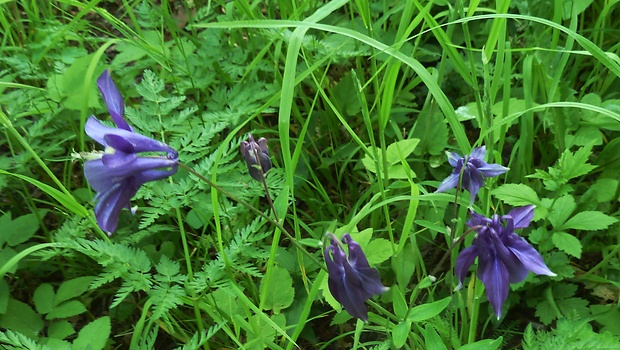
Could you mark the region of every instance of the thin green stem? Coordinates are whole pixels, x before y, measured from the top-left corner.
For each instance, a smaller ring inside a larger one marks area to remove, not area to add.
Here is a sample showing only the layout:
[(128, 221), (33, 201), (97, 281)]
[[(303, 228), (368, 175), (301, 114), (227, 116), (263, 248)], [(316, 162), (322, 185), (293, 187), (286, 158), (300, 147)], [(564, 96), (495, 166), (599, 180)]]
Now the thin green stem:
[(618, 244), (613, 250), (602, 259), (599, 263), (578, 278), (582, 279), (587, 277), (591, 274), (599, 269), (604, 265), (608, 263), (608, 261), (616, 255), (620, 250), (620, 244)]
[[(184, 253), (189, 282), (193, 281), (193, 271), (187, 239), (180, 210), (181, 209), (177, 208), (176, 213)], [(203, 319), (200, 310), (199, 304), (195, 294), (191, 288), (189, 288), (190, 294), (192, 301), (194, 312), (196, 319), (198, 327), (199, 333), (203, 334), (204, 328)], [(207, 341), (203, 346), (204, 349), (210, 349)]]
[(461, 243), (468, 234), (475, 231), (480, 228), (482, 227), (480, 226), (473, 226), (475, 227), (471, 228), (465, 232), (453, 243), (442, 257), (440, 261), (431, 272), (429, 275), (434, 276), (441, 267), (447, 258), (451, 253), (452, 250)]
[(283, 226), (281, 223), (268, 216), (245, 201), (233, 195), (204, 176), (198, 173), (185, 164), (178, 162), (179, 166), (208, 184), (219, 192), (225, 195), (231, 199), (246, 207), (256, 214), (264, 218), (274, 225), (284, 233), (294, 246), (307, 256), (314, 262), (323, 269), (326, 270), (326, 268), (315, 256), (310, 253), (299, 243), (295, 239)]
[(28, 152), (46, 173), (50, 178), (58, 187), (58, 189), (68, 196), (73, 197), (72, 195), (49, 168), (41, 159), (36, 152), (32, 149), (28, 143), (19, 133), (13, 126), (11, 122), (5, 114), (0, 110), (0, 121), (9, 131), (12, 136), (16, 138), (19, 142)]

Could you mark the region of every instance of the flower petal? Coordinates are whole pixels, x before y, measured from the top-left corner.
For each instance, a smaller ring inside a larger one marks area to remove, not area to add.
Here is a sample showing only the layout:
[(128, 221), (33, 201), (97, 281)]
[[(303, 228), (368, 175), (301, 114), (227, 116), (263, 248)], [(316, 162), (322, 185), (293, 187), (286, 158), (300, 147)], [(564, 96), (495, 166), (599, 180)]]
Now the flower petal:
[(381, 281), (379, 273), (377, 269), (373, 268), (358, 268), (357, 271), (361, 281), (363, 289), (369, 294), (368, 299), (373, 295), (380, 295), (390, 289), (384, 286)]
[(481, 173), (474, 167), (468, 165), (464, 171), (463, 176), (462, 187), (467, 190), (470, 194), (470, 206), (474, 203), (476, 197), (479, 190), (484, 184), (484, 179)]
[(155, 140), (137, 133), (117, 128), (110, 127), (103, 124), (95, 117), (91, 116), (88, 120), (85, 126), (85, 133), (102, 145), (111, 147), (122, 151), (126, 153), (153, 152), (164, 152), (168, 153), (169, 157), (176, 160), (178, 157), (178, 152), (162, 142)]
[(491, 256), (490, 259), (479, 259), (478, 276), (485, 286), (487, 297), (493, 308), (498, 319), (501, 317), (503, 304), (507, 298), (509, 290), (509, 274), (507, 269), (501, 260), (494, 256)]
[(116, 145), (121, 150), (129, 150), (125, 153), (154, 152), (166, 152), (171, 159), (175, 159), (179, 156), (177, 152), (169, 146), (164, 143), (140, 134), (120, 129), (110, 128), (112, 131), (107, 133), (104, 137), (105, 143), (114, 149)]
[[(503, 242), (498, 235), (493, 234), (489, 235), (492, 242), (496, 252), (496, 255), (501, 261), (508, 271), (510, 283), (517, 283), (522, 281), (526, 278), (529, 273), (530, 269), (523, 264), (513, 253), (510, 249), (505, 246)], [(513, 236), (517, 234), (512, 233)]]
[(478, 256), (478, 249), (476, 245), (473, 245), (469, 247), (462, 250), (458, 256), (455, 265), (455, 273), (461, 284), (463, 282), (468, 272), (469, 268)]
[(498, 164), (488, 164), (484, 162), (482, 162), (481, 166), (476, 168), (486, 177), (494, 177), (502, 174), (508, 172), (509, 168), (502, 166)]
[(98, 87), (104, 99), (104, 101), (111, 116), (117, 127), (128, 131), (132, 131), (132, 129), (124, 119), (124, 104), (123, 99), (119, 91), (111, 77), (109, 69), (106, 69), (100, 76), (97, 81)]
[(467, 226), (471, 228), (478, 226), (486, 226), (486, 224), (492, 221), (482, 215), (476, 213), (472, 211), (471, 212), (471, 219), (466, 222)]
[(482, 146), (480, 147), (474, 148), (471, 153), (469, 158), (472, 159), (477, 159), (484, 160), (484, 158), (486, 154), (486, 146)]
[(529, 205), (527, 206), (519, 207), (515, 208), (509, 212), (506, 216), (510, 216), (512, 218), (514, 227), (515, 229), (528, 227), (530, 223), (534, 216), (534, 212), (535, 206), (533, 205)]
[(167, 170), (150, 170), (144, 171), (139, 173), (135, 176), (140, 187), (143, 183), (164, 179), (175, 174), (179, 168), (176, 163), (171, 166), (171, 169)]
[(557, 276), (546, 265), (541, 255), (523, 238), (515, 234), (504, 239), (504, 243), (509, 250), (515, 255), (528, 270), (530, 270), (536, 274), (540, 275)]
[(454, 173), (454, 172), (441, 182), (436, 191), (437, 192), (444, 192), (450, 189), (457, 187), (459, 180), (459, 173)]
[(448, 159), (449, 162), (452, 167), (457, 167), (459, 159), (460, 160), (464, 158), (457, 153), (453, 152), (446, 152)]
[[(370, 297), (363, 287), (362, 282), (356, 271), (346, 262), (344, 263), (345, 273), (345, 278), (342, 285), (346, 296), (343, 300), (339, 300), (347, 312), (353, 316), (365, 321), (367, 320), (367, 309), (364, 301)], [(342, 290), (338, 291), (342, 293)]]
[(364, 252), (359, 244), (353, 240), (350, 234), (346, 233), (342, 235), (341, 241), (348, 246), (349, 255), (348, 259), (352, 266), (356, 268), (366, 268), (370, 267), (370, 266)]
[(106, 192), (100, 193), (100, 197), (98, 194), (98, 201), (95, 207), (95, 214), (99, 227), (109, 235), (116, 230), (118, 222), (118, 218), (121, 210), (128, 207), (130, 200), (136, 193), (138, 188), (134, 178), (129, 178), (121, 183), (116, 184), (113, 188)]
[(270, 159), (266, 138), (259, 138), (258, 143), (253, 139), (252, 135), (248, 135), (248, 141), (242, 141), (240, 149), (248, 168), (248, 170), (251, 176), (258, 181), (262, 181), (265, 174), (273, 167)]
[(88, 135), (97, 142), (102, 145), (106, 146), (104, 138), (107, 133), (115, 129), (102, 124), (96, 117), (92, 116), (86, 121), (85, 127), (85, 131), (87, 135)]

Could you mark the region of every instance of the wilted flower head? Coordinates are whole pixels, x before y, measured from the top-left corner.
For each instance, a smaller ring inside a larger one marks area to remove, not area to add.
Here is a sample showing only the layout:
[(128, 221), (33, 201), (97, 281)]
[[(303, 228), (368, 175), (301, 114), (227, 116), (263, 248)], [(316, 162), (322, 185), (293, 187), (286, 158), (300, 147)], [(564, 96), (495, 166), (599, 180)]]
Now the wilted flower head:
[[(119, 214), (122, 208), (130, 209), (130, 199), (134, 196), (141, 185), (147, 182), (165, 178), (177, 172), (178, 152), (161, 142), (136, 133), (123, 118), (124, 110), (123, 100), (107, 69), (102, 73), (97, 82), (109, 112), (117, 128), (105, 126), (94, 116), (90, 117), (85, 126), (85, 132), (96, 141), (105, 147), (105, 152), (94, 159), (91, 155), (84, 165), (85, 178), (96, 192), (97, 190), (95, 212), (97, 222), (101, 229), (110, 235), (116, 230)], [(166, 156), (137, 156), (142, 152), (164, 152)]]
[(508, 295), (510, 283), (518, 283), (525, 279), (530, 271), (540, 275), (556, 276), (545, 264), (540, 254), (526, 240), (515, 233), (515, 229), (528, 227), (534, 215), (534, 206), (530, 205), (513, 209), (506, 215), (500, 217), (496, 214), (491, 219), (472, 212), (472, 218), (466, 223), (469, 227), (475, 229), (477, 233), (472, 245), (460, 252), (455, 265), (455, 272), (458, 279), (462, 283), (471, 264), (478, 256), (478, 265), (477, 276), (485, 286), (487, 297), (494, 309), (497, 318), (501, 318), (502, 306)]
[(242, 141), (240, 149), (243, 156), (248, 167), (249, 172), (252, 177), (258, 181), (262, 181), (264, 175), (273, 167), (269, 157), (269, 151), (267, 145), (267, 141), (265, 138), (261, 138), (256, 142), (250, 133), (248, 136), (248, 141)]
[(470, 205), (472, 205), (479, 190), (484, 184), (484, 177), (494, 177), (504, 173), (509, 169), (498, 164), (489, 164), (484, 161), (486, 150), (485, 146), (475, 148), (469, 156), (462, 157), (458, 154), (454, 152), (447, 153), (449, 162), (454, 168), (450, 176), (444, 179), (435, 192), (443, 192), (456, 187), (461, 183), (461, 186), (470, 193)]
[(348, 258), (337, 238), (331, 233), (331, 243), (325, 250), (325, 256), (329, 279), (328, 282), (329, 289), (334, 298), (343, 305), (344, 309), (351, 315), (365, 321), (368, 319), (367, 310), (364, 301), (375, 295), (379, 295), (388, 290), (388, 288), (382, 285), (378, 271), (370, 267), (367, 258), (359, 245), (353, 240), (349, 234), (342, 235), (342, 243), (348, 245), (349, 254)]

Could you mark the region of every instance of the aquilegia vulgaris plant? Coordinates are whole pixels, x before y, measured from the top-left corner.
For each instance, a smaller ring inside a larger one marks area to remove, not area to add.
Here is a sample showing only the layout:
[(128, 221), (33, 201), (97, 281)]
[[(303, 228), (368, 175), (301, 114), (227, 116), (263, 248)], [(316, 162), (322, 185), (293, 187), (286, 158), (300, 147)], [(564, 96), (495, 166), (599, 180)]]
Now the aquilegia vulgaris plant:
[(347, 259), (346, 254), (336, 236), (332, 234), (328, 234), (330, 237), (330, 244), (325, 250), (325, 258), (329, 277), (328, 282), (329, 290), (336, 300), (341, 303), (346, 311), (351, 315), (365, 321), (368, 319), (368, 313), (365, 305), (365, 301), (375, 295), (379, 295), (388, 290), (388, 288), (382, 285), (378, 271), (370, 267), (367, 259), (359, 244), (354, 241), (349, 234), (342, 235), (342, 242), (348, 246), (349, 255)]
[[(105, 147), (105, 151), (89, 155), (84, 165), (85, 178), (96, 192), (97, 190), (95, 212), (97, 222), (101, 229), (110, 236), (117, 228), (119, 214), (122, 208), (130, 209), (130, 201), (143, 183), (165, 178), (176, 173), (178, 162), (178, 152), (164, 143), (136, 133), (123, 118), (124, 110), (124, 103), (119, 91), (111, 78), (109, 70), (105, 70), (97, 80), (98, 86), (110, 114), (117, 128), (105, 126), (94, 116), (90, 117), (85, 126), (85, 133)], [(140, 152), (161, 152), (166, 154), (159, 156), (154, 155), (144, 156), (139, 156)]]
[(540, 275), (556, 276), (544, 262), (540, 254), (526, 240), (515, 233), (515, 229), (528, 227), (534, 216), (534, 205), (515, 208), (506, 215), (500, 217), (496, 213), (491, 219), (472, 212), (472, 218), (467, 222), (468, 226), (476, 231), (477, 235), (471, 246), (460, 252), (455, 265), (455, 272), (458, 279), (462, 283), (471, 264), (478, 258), (478, 265), (477, 276), (485, 286), (487, 297), (493, 308), (498, 319), (501, 317), (503, 304), (507, 298), (509, 290), (509, 284), (523, 281), (530, 271)]
[(484, 177), (494, 177), (504, 173), (509, 169), (498, 164), (489, 164), (484, 161), (486, 150), (484, 145), (473, 150), (470, 155), (463, 157), (454, 152), (447, 153), (450, 165), (454, 168), (451, 174), (445, 179), (441, 183), (435, 192), (443, 192), (460, 185), (470, 193), (470, 205), (472, 205), (479, 190), (484, 184)]
[(251, 134), (248, 137), (248, 141), (242, 141), (240, 149), (248, 168), (250, 174), (256, 181), (262, 181), (263, 176), (272, 168), (272, 165), (266, 139), (260, 137), (258, 141), (255, 141)]

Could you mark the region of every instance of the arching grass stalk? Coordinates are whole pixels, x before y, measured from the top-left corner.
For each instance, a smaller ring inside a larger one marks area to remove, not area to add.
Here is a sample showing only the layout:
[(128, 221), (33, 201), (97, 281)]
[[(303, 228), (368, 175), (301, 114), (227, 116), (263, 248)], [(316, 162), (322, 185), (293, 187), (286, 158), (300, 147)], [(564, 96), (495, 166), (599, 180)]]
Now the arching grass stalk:
[[(307, 256), (314, 262), (323, 269), (326, 270), (326, 267), (310, 253), (298, 242), (295, 239), (280, 222), (273, 219), (245, 201), (235, 196), (222, 188), (206, 177), (198, 173), (183, 163), (179, 162), (178, 165), (208, 184), (213, 188), (233, 200), (246, 207), (256, 214), (264, 218), (274, 225), (284, 233), (294, 246)], [(272, 204), (272, 210), (275, 212)]]

